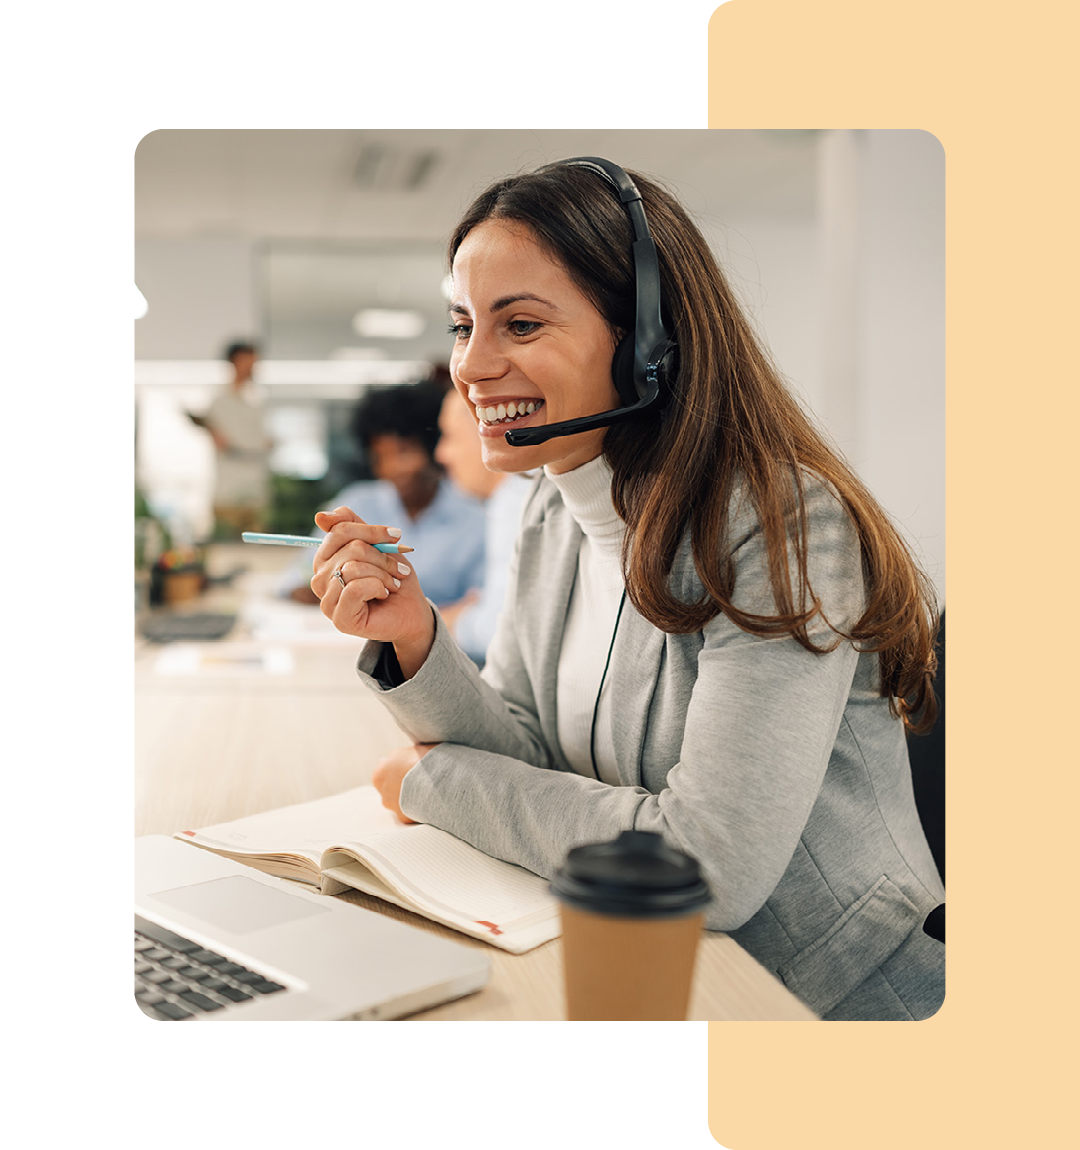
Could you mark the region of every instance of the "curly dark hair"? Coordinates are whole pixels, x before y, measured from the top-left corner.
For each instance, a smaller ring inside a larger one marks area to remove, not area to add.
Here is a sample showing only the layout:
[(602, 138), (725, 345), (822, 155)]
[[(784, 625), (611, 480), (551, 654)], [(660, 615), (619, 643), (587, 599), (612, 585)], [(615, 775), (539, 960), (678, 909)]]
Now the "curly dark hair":
[(373, 387), (366, 391), (353, 413), (352, 422), (352, 433), (365, 452), (369, 451), (372, 438), (381, 435), (390, 435), (418, 441), (432, 459), (439, 436), (438, 420), (445, 389), (432, 379), (410, 384)]

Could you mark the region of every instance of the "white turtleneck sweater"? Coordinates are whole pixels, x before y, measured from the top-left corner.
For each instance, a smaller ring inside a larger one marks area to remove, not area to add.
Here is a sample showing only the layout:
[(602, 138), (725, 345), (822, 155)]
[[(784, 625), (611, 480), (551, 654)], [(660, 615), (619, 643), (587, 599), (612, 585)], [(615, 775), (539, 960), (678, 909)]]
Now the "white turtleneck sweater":
[(600, 691), (594, 747), (599, 778), (614, 785), (618, 782), (612, 735), (613, 712), (609, 692), (610, 683), (604, 674), (624, 588), (620, 560), (625, 524), (614, 510), (611, 498), (612, 470), (603, 455), (571, 471), (556, 475), (545, 469), (545, 473), (558, 489), (567, 508), (583, 532), (576, 575), (569, 604), (559, 662), (557, 688), (557, 733), (564, 756), (578, 773), (595, 778), (590, 748), (594, 709)]

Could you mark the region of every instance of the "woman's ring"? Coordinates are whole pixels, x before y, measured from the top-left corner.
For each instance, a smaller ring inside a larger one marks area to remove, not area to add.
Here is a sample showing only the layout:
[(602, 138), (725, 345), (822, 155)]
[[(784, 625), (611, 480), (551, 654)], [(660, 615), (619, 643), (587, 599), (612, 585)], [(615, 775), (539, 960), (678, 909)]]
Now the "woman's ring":
[(337, 567), (332, 573), (332, 576), (337, 579), (343, 588), (345, 588), (346, 584), (341, 567)]

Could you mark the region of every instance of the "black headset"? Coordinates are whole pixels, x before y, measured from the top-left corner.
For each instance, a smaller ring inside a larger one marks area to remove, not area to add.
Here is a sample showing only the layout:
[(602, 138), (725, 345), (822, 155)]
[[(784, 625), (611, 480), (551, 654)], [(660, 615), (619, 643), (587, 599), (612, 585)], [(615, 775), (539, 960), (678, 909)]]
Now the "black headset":
[(678, 350), (662, 319), (659, 265), (655, 244), (651, 236), (638, 189), (624, 170), (612, 162), (597, 157), (575, 157), (551, 166), (579, 166), (592, 169), (612, 185), (629, 215), (634, 234), (632, 249), (636, 289), (635, 329), (620, 340), (613, 355), (612, 378), (622, 404), (619, 408), (589, 416), (558, 422), (535, 428), (510, 430), (505, 433), (506, 442), (512, 446), (532, 446), (554, 438), (600, 428), (660, 410), (666, 402), (677, 371)]

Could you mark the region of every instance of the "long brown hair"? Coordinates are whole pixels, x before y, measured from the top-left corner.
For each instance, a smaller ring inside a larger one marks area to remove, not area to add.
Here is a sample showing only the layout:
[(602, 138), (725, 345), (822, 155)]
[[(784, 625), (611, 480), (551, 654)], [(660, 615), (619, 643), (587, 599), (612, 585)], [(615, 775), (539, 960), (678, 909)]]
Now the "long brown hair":
[[(679, 346), (678, 376), (660, 420), (647, 418), (609, 427), (603, 449), (614, 473), (612, 492), (615, 509), (626, 523), (622, 568), (628, 594), (638, 613), (669, 634), (698, 632), (721, 611), (746, 632), (764, 636), (790, 634), (807, 649), (822, 654), (845, 639), (879, 655), (881, 693), (912, 732), (930, 729), (938, 708), (932, 688), (937, 612), (933, 589), (884, 511), (798, 405), (755, 336), (706, 241), (674, 196), (646, 177), (632, 171), (658, 252), (665, 319)], [(611, 187), (599, 174), (581, 167), (556, 164), (497, 181), (474, 201), (454, 231), (449, 244), (450, 263), (470, 229), (490, 218), (510, 219), (527, 225), (605, 318), (616, 338), (633, 327), (635, 299), (631, 223)], [(834, 490), (853, 521), (860, 540), (867, 597), (866, 610), (849, 632), (834, 629), (835, 641), (818, 647), (806, 629), (821, 609), (809, 581), (805, 473), (821, 477)], [(739, 487), (747, 491), (763, 532), (776, 615), (751, 615), (733, 605), (734, 575), (729, 534), (732, 497)], [(704, 595), (693, 603), (676, 597), (670, 586), (673, 560), (687, 529)], [(789, 556), (794, 558), (797, 588), (793, 590)], [(649, 547), (634, 547), (638, 538), (649, 538)]]

